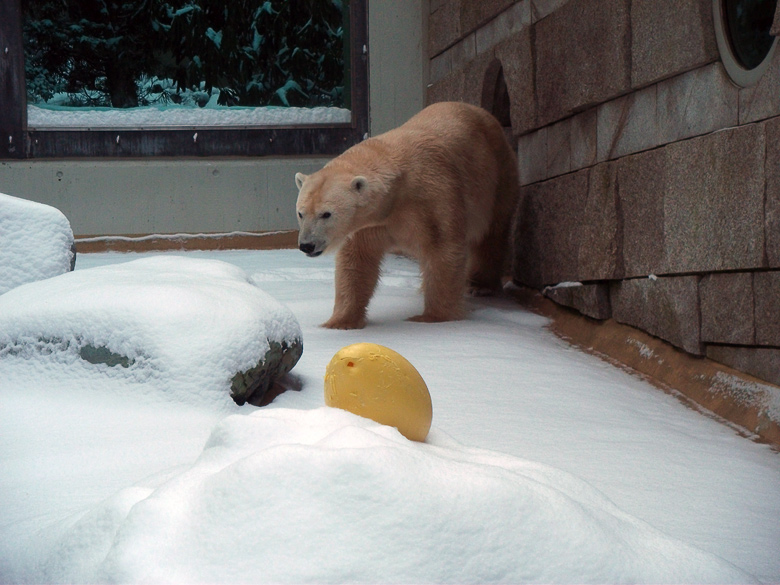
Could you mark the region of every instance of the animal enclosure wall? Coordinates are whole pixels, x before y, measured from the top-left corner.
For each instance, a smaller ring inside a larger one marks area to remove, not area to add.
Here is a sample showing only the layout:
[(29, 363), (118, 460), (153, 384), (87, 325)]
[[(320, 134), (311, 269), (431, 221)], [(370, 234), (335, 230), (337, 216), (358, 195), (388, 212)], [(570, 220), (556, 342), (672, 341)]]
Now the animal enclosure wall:
[(430, 3), (429, 50), (431, 78), (427, 101), (460, 100), (483, 105), (496, 112), (497, 83), (505, 83), (512, 134), (517, 143), (522, 192), (516, 218), (513, 277), (518, 283), (542, 290), (550, 298), (595, 319), (612, 319), (638, 327), (694, 355), (708, 357), (780, 385), (780, 53), (773, 42), (762, 72), (745, 88), (734, 81), (724, 65), (723, 47), (719, 50), (718, 0), (496, 0), (488, 2), (440, 0)]

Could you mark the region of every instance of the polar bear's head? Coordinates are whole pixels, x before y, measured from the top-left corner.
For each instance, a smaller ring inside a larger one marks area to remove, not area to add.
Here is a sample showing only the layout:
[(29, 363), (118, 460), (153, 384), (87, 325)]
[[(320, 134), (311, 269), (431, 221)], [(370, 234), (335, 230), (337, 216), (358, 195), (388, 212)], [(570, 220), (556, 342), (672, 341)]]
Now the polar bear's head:
[(365, 226), (370, 212), (369, 181), (365, 176), (343, 172), (327, 166), (321, 170), (308, 176), (301, 173), (294, 175), (299, 192), (296, 206), (299, 229), (298, 248), (308, 256), (315, 257), (326, 251), (335, 249), (353, 232)]

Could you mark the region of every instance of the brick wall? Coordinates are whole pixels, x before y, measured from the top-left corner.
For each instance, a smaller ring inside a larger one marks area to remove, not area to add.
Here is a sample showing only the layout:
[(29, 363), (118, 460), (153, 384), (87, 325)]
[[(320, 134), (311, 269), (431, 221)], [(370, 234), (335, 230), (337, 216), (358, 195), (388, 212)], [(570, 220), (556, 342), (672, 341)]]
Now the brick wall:
[(747, 89), (733, 85), (721, 64), (716, 42), (710, 0), (431, 0), (429, 24), (430, 76), (427, 101), (460, 100), (492, 108), (496, 70), (500, 68), (507, 87), (512, 133), (517, 145), (522, 193), (515, 222), (513, 278), (519, 283), (543, 290), (550, 298), (597, 319), (611, 318), (642, 329), (696, 355), (704, 355), (780, 385), (780, 53), (757, 85)]

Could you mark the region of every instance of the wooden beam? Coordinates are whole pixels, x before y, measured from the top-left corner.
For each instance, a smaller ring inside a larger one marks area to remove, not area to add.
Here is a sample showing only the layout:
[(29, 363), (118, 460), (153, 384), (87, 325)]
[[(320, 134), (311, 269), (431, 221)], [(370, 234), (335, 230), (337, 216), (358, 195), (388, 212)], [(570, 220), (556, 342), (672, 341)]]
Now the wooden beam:
[(0, 158), (24, 158), (26, 154), (26, 127), (27, 123), (26, 102), (25, 62), (23, 48), (20, 0), (1, 0), (0, 5)]

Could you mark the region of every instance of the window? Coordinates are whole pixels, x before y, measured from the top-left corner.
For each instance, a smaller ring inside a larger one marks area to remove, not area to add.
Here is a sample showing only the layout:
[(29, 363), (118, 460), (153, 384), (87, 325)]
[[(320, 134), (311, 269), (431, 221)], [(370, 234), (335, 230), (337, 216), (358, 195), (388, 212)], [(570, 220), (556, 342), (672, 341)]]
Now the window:
[[(232, 156), (335, 155), (363, 139), (368, 129), (367, 0), (282, 0), (245, 0), (227, 4), (210, 0), (158, 0), (139, 4), (90, 2), (68, 3), (39, 0), (2, 0), (0, 14), (0, 158), (183, 156)], [(70, 107), (64, 116), (54, 107), (35, 107), (42, 102), (65, 99), (94, 106), (117, 106), (121, 108), (85, 113)], [(319, 10), (331, 7), (319, 26), (300, 19), (309, 1)], [(229, 29), (228, 12), (238, 12), (238, 21), (253, 23), (240, 32)], [(135, 6), (153, 7), (142, 28), (137, 27)], [(294, 60), (306, 81), (287, 74)], [(277, 108), (260, 111), (256, 106), (268, 104)], [(329, 109), (312, 115), (312, 108), (322, 106)], [(126, 27), (121, 34), (111, 34), (119, 25)], [(279, 38), (264, 38), (266, 30)], [(159, 116), (159, 104), (169, 104)], [(92, 4), (103, 9), (87, 12)]]
[(774, 55), (778, 41), (771, 33), (774, 18), (777, 8), (778, 0), (713, 0), (713, 13), (717, 42), (724, 66), (734, 82), (741, 86), (746, 87), (756, 84), (768, 67)]

